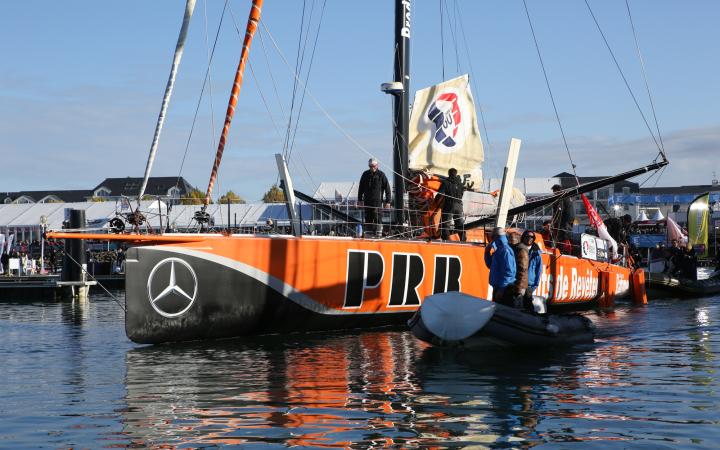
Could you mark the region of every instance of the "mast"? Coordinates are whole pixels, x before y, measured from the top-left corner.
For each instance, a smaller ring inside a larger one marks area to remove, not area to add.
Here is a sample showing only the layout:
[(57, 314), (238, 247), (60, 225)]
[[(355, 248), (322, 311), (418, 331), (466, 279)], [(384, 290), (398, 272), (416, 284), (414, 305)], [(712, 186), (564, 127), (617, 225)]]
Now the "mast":
[(183, 54), (184, 46), (190, 22), (195, 6), (196, 0), (187, 0), (182, 26), (179, 35), (170, 72), (155, 131), (149, 154), (142, 185), (138, 193), (138, 206), (142, 199), (148, 182), (159, 142), (159, 139), (175, 81), (177, 70)]
[(395, 0), (395, 40), (394, 63), (394, 81), (402, 83), (402, 90), (394, 93), (393, 111), (394, 119), (393, 157), (394, 181), (394, 213), (393, 222), (401, 225), (404, 221), (404, 206), (405, 180), (408, 175), (409, 104), (410, 62), (411, 0)]
[(213, 188), (217, 178), (218, 171), (224, 150), (231, 122), (234, 114), (243, 80), (243, 76), (244, 70), (249, 54), (250, 47), (260, 19), (263, 0), (253, 0), (246, 28), (246, 32), (236, 73), (227, 110), (223, 129), (219, 141), (216, 156), (211, 173), (209, 182), (203, 207), (203, 211), (208, 205), (210, 201)]

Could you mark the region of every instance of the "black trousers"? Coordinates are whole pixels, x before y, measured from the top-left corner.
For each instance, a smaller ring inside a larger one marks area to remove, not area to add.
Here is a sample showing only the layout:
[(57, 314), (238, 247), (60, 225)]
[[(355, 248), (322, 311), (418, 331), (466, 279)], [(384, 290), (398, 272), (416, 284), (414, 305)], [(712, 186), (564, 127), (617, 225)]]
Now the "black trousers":
[(448, 240), (450, 233), (450, 223), (453, 222), (454, 228), (454, 232), (458, 234), (461, 241), (465, 241), (466, 239), (464, 228), (464, 220), (462, 212), (454, 211), (443, 211), (441, 217), (441, 236), (443, 240)]
[(364, 208), (364, 232), (368, 233), (372, 233), (379, 234), (382, 230), (380, 218), (380, 205), (366, 205)]

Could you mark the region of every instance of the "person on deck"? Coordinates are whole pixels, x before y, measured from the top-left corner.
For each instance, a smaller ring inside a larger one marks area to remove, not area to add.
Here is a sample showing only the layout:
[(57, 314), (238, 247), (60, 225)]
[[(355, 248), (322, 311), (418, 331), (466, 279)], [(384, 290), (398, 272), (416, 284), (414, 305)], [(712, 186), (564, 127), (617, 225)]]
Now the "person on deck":
[[(358, 201), (357, 205), (364, 208), (364, 223), (366, 232), (378, 235), (381, 235), (381, 223), (379, 211), (381, 207), (390, 208), (391, 196), (390, 186), (386, 175), (379, 168), (379, 162), (372, 157), (368, 162), (369, 169), (363, 172), (359, 183), (358, 194)], [(383, 193), (385, 201), (383, 205)]]
[(626, 214), (619, 218), (613, 217), (605, 220), (605, 224), (610, 235), (618, 244), (627, 244), (627, 239), (630, 233), (630, 229), (632, 224), (632, 218), (630, 214)]
[(543, 265), (540, 248), (535, 241), (536, 239), (536, 233), (526, 230), (521, 237), (521, 243), (529, 248), (528, 253), (529, 260), (528, 265), (528, 284), (523, 301), (524, 308), (531, 311), (533, 310), (533, 294), (539, 284), (542, 275)]
[(515, 282), (513, 285), (513, 307), (520, 309), (524, 308), (523, 307), (524, 300), (528, 287), (529, 249), (529, 246), (524, 243), (519, 235), (513, 234), (512, 236), (511, 245), (513, 249), (516, 263), (516, 277)]
[(549, 220), (545, 220), (542, 225), (542, 229), (539, 232), (543, 239), (546, 248), (553, 248), (551, 228), (552, 222)]
[(466, 241), (464, 229), (463, 206), (462, 200), (464, 189), (462, 179), (459, 177), (455, 168), (451, 168), (448, 172), (448, 178), (443, 181), (438, 193), (444, 200), (442, 208), (441, 229), (441, 236), (443, 240), (448, 240), (450, 233), (449, 227), (451, 220), (454, 225), (454, 231), (458, 234), (461, 241)]
[(502, 227), (494, 228), (492, 235), (493, 239), (491, 244), (485, 250), (484, 259), (486, 266), (490, 269), (489, 282), (493, 289), (492, 300), (499, 303), (509, 306), (514, 306), (513, 298), (515, 293), (513, 288), (516, 278), (516, 267), (515, 256), (512, 249), (509, 245), (505, 231)]
[[(552, 226), (551, 227), (554, 237), (553, 241), (560, 245), (557, 247), (565, 254), (572, 254), (572, 248), (571, 240), (572, 234), (572, 228), (575, 218), (575, 214), (572, 200), (569, 196), (556, 202), (553, 206)], [(555, 195), (562, 191), (562, 187), (556, 184), (551, 189)]]

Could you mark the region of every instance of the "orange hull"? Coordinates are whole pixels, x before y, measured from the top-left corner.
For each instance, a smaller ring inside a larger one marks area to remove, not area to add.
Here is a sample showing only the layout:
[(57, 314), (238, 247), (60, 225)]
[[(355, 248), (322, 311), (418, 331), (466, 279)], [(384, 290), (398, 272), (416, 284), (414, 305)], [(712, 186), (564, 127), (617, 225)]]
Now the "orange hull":
[[(434, 293), (457, 290), (482, 298), (491, 297), (483, 244), (354, 239), (350, 238), (236, 235), (232, 236), (206, 236), (198, 241), (133, 248), (128, 254), (126, 287), (127, 311), (126, 329), (129, 337), (138, 342), (155, 342), (236, 336), (277, 332), (323, 330), (363, 327), (401, 323), (417, 310), (423, 298)], [(535, 294), (547, 299), (550, 306), (591, 303), (609, 296), (621, 297), (629, 294), (631, 271), (623, 267), (546, 252), (543, 256), (545, 267), (541, 282)]]

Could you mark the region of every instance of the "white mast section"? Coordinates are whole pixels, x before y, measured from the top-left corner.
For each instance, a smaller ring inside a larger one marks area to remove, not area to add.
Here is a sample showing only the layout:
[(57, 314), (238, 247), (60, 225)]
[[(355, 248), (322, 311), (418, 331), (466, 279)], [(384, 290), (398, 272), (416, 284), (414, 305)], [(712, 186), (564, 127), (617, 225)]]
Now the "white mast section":
[(495, 226), (505, 228), (507, 217), (510, 201), (512, 194), (513, 186), (521, 142), (521, 140), (512, 137), (510, 145), (507, 162), (504, 171), (498, 206)]
[(170, 74), (168, 80), (154, 135), (148, 159), (142, 184), (138, 194), (138, 207), (144, 194), (150, 175), (156, 154), (160, 135), (172, 92), (178, 67), (183, 54), (184, 46), (190, 22), (195, 6), (196, 0), (187, 0), (183, 22), (177, 42)]

